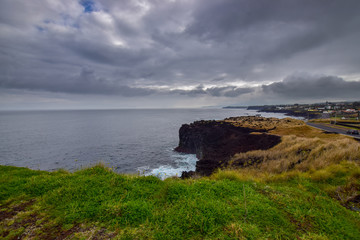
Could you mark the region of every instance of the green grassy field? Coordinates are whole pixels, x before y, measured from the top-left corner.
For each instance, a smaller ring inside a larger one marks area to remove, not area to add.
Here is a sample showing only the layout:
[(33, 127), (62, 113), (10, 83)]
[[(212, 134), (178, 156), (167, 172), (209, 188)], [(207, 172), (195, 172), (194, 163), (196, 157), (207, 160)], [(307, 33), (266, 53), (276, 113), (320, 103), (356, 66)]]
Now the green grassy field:
[(246, 176), (235, 170), (221, 171), (208, 178), (182, 180), (178, 179), (167, 179), (162, 181), (155, 177), (136, 176), (116, 174), (110, 169), (100, 165), (72, 173), (61, 171), (54, 172), (36, 171), (18, 167), (0, 166), (0, 239), (106, 239), (110, 238), (119, 239), (360, 239), (360, 213), (348, 209), (342, 205), (355, 209), (358, 205), (351, 205), (351, 197), (359, 193), (360, 167), (354, 163), (343, 162), (324, 169), (304, 173), (290, 172), (258, 178)]

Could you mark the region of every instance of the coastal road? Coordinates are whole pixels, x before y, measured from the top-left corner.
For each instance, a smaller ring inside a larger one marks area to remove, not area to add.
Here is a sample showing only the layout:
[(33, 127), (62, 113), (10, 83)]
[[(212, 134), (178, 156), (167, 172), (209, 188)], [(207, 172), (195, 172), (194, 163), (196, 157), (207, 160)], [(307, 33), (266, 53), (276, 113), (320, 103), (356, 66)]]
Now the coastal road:
[(354, 135), (348, 134), (346, 133), (348, 129), (342, 128), (337, 126), (335, 127), (329, 126), (331, 125), (325, 124), (313, 123), (307, 122), (306, 124), (312, 127), (314, 127), (325, 131), (330, 132), (336, 133), (348, 136), (353, 137), (360, 140), (360, 136), (358, 135)]

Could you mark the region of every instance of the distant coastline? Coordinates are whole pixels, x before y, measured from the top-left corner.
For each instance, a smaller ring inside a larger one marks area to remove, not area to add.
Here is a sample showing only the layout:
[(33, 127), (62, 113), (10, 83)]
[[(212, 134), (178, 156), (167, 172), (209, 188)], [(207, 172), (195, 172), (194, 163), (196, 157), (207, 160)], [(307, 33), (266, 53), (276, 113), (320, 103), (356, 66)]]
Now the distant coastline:
[(308, 112), (307, 111), (295, 112), (297, 111), (282, 109), (278, 110), (273, 108), (269, 108), (268, 106), (225, 106), (227, 107), (223, 107), (223, 109), (238, 109), (255, 110), (258, 112), (277, 113), (283, 113), (287, 116), (298, 117), (309, 118), (314, 119), (319, 117), (319, 114), (315, 113), (312, 113), (308, 115)]
[(346, 102), (327, 102), (322, 103), (302, 104), (289, 104), (269, 105), (265, 105), (247, 106), (249, 107), (241, 106), (227, 106), (222, 108), (227, 109), (233, 109), (240, 108), (250, 110), (255, 110), (259, 112), (276, 113), (282, 113), (288, 116), (298, 117), (302, 117), (308, 119), (327, 118), (336, 117), (340, 117), (344, 119), (360, 120), (360, 101)]
[(222, 108), (224, 109), (248, 109), (248, 106), (226, 106), (224, 107)]

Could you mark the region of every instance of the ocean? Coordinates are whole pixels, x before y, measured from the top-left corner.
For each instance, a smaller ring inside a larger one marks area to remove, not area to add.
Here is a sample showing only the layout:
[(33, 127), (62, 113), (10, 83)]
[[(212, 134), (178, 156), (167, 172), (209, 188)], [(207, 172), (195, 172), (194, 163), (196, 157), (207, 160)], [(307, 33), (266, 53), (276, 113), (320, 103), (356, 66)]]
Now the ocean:
[[(178, 131), (182, 124), (189, 123), (199, 120), (220, 120), (227, 117), (253, 115), (258, 112), (244, 109), (128, 109), (124, 110), (75, 110), (41, 111), (0, 111), (0, 164), (50, 171), (61, 169), (72, 171), (92, 166), (100, 162), (111, 168), (118, 173), (136, 173), (146, 175), (154, 175), (163, 179), (170, 176), (180, 176), (183, 171), (195, 170), (196, 159), (195, 155), (183, 154), (172, 151), (178, 144)], [(286, 115), (275, 113), (261, 113), (262, 116), (282, 118)]]

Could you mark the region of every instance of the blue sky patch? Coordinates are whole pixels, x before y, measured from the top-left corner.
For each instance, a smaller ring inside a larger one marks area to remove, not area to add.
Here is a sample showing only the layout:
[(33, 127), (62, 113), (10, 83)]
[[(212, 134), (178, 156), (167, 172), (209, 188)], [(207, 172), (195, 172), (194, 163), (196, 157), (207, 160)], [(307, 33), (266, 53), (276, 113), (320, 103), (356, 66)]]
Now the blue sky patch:
[(45, 28), (44, 28), (40, 26), (35, 26), (36, 29), (40, 32), (45, 32)]
[(92, 0), (81, 0), (80, 3), (84, 8), (84, 12), (91, 12), (95, 11), (95, 2)]

